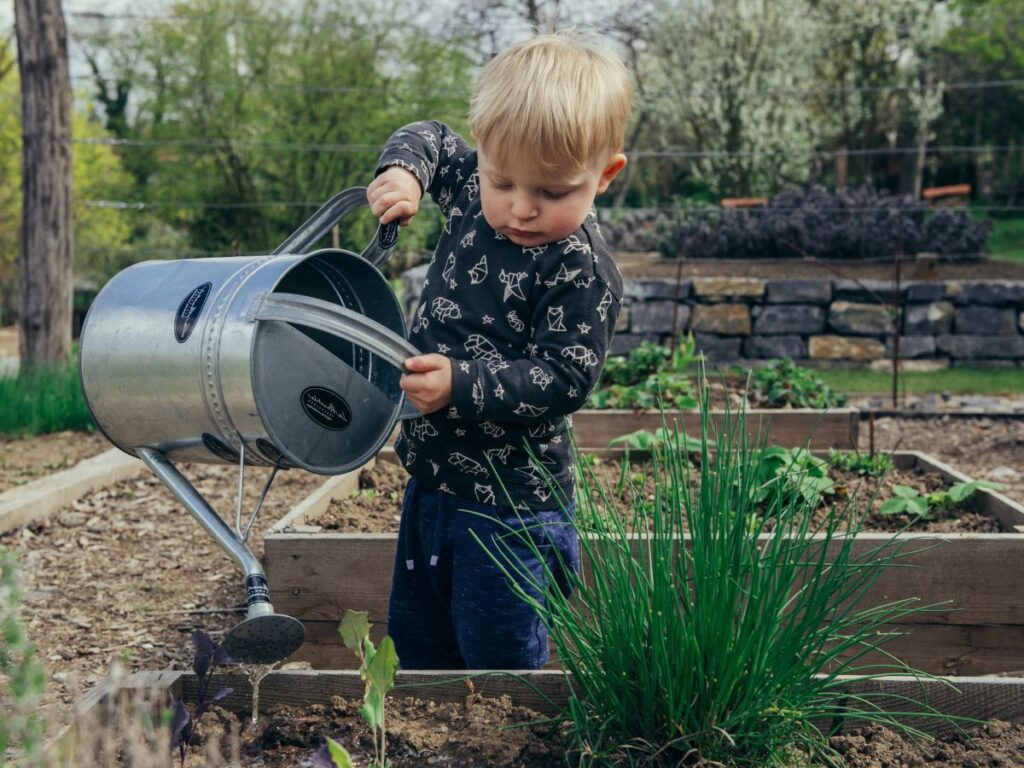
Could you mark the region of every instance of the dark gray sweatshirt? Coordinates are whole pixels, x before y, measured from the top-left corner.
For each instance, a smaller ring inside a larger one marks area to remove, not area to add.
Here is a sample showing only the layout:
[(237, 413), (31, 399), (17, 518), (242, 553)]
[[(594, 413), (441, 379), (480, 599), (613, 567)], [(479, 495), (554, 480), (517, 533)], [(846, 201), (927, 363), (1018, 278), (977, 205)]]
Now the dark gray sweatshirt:
[(418, 122), (402, 128), (389, 139), (382, 152), (377, 173), (396, 165), (411, 171), (442, 210), (446, 222), (429, 267), (410, 331), (411, 342), (424, 353), (443, 353), (452, 360), (452, 397), (448, 407), (405, 423), (396, 448), (408, 472), (425, 486), (484, 503), (539, 509), (557, 507), (547, 476), (572, 499), (573, 471), (566, 417), (584, 405), (602, 370), (620, 307), (623, 281), (592, 213), (567, 239), (536, 247), (520, 247), (492, 229), (483, 216), (480, 200), (476, 150), (441, 122)]

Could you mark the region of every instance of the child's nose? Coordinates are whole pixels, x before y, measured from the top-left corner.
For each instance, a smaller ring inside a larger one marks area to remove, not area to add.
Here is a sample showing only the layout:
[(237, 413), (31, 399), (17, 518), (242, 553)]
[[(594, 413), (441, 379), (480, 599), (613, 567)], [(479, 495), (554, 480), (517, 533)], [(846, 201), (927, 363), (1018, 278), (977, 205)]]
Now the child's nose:
[(522, 220), (533, 218), (537, 214), (537, 209), (533, 201), (529, 196), (522, 195), (516, 196), (513, 200), (511, 211), (512, 215), (517, 219)]

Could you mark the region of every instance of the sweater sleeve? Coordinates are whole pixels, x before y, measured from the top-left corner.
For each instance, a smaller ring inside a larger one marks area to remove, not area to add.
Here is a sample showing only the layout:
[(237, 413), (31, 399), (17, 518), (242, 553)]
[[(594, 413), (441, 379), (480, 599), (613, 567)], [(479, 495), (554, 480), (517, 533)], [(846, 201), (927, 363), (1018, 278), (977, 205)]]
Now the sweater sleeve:
[(448, 416), (479, 421), (527, 421), (553, 418), (572, 413), (582, 407), (598, 381), (609, 348), (620, 306), (621, 295), (588, 268), (589, 254), (583, 260), (570, 257), (560, 259), (558, 273), (540, 279), (543, 290), (530, 319), (534, 333), (521, 358), (511, 359), (501, 354), (481, 336), (473, 359), (453, 360), (452, 397)]
[(446, 217), (450, 215), (453, 202), (467, 185), (476, 185), (476, 152), (464, 139), (442, 123), (434, 121), (424, 121), (407, 125), (395, 132), (386, 143), (382, 151), (375, 174), (378, 175), (389, 167), (397, 165), (413, 173), (419, 182), (423, 191), (429, 194)]

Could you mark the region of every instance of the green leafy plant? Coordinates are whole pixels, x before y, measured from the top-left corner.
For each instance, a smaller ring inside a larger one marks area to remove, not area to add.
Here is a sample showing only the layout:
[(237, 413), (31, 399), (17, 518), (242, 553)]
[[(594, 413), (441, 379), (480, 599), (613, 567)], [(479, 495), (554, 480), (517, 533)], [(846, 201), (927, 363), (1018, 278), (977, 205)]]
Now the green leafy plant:
[(21, 594), (17, 571), (17, 562), (14, 554), (0, 547), (0, 678), (8, 697), (0, 722), (0, 765), (4, 764), (4, 756), (8, 746), (19, 747), (22, 753), (19, 765), (32, 766), (42, 764), (42, 742), (46, 724), (39, 711), (45, 687), (45, 672), (36, 655), (36, 647), (27, 637), (20, 615)]
[(662, 404), (667, 408), (692, 409), (697, 407), (697, 397), (688, 370), (697, 357), (693, 335), (680, 336), (673, 350), (645, 341), (625, 355), (608, 358), (599, 384), (588, 400), (588, 406), (597, 409), (650, 409)]
[[(338, 628), (344, 646), (354, 651), (360, 663), (359, 674), (365, 685), (363, 704), (360, 713), (372, 730), (374, 747), (374, 760), (372, 765), (376, 768), (387, 768), (390, 764), (386, 756), (386, 734), (385, 711), (386, 695), (393, 687), (399, 662), (392, 639), (385, 635), (377, 649), (370, 638), (371, 624), (368, 620), (368, 613), (347, 610)], [(336, 754), (350, 760), (347, 752), (340, 745), (329, 740), (325, 746), (332, 758)], [(345, 768), (346, 763), (338, 762), (338, 768)]]
[(831, 467), (873, 477), (880, 477), (892, 469), (894, 465), (890, 454), (881, 453), (869, 454), (862, 454), (855, 450), (851, 451), (841, 451), (830, 449), (828, 457), (828, 463)]
[(85, 401), (80, 382), (77, 363), (70, 361), (64, 365), (40, 368), (13, 376), (0, 376), (0, 434), (15, 435), (34, 435), (66, 430), (82, 430), (91, 429), (95, 426)]
[(949, 489), (922, 494), (916, 489), (902, 485), (894, 485), (892, 489), (894, 496), (881, 504), (879, 511), (881, 515), (909, 514), (918, 519), (931, 519), (935, 514), (948, 511), (974, 494), (977, 490), (984, 489), (998, 490), (1002, 488), (1000, 484), (987, 481), (971, 481), (953, 484)]
[(769, 407), (797, 407), (821, 409), (846, 405), (849, 400), (848, 396), (835, 390), (811, 370), (798, 366), (789, 358), (781, 358), (769, 362), (764, 366), (752, 371), (750, 375), (750, 389), (752, 394)]
[(813, 456), (811, 452), (803, 448), (787, 449), (780, 446), (767, 446), (762, 451), (758, 462), (760, 482), (753, 488), (753, 502), (760, 503), (766, 501), (774, 493), (795, 493), (807, 503), (817, 506), (823, 494), (834, 494), (835, 490), (833, 482), (828, 475), (826, 462)]
[[(678, 439), (667, 439), (652, 452), (653, 500), (635, 498), (632, 525), (615, 514), (613, 496), (594, 473), (585, 471), (576, 519), (605, 521), (602, 528), (580, 533), (581, 549), (591, 565), (580, 578), (562, 565), (545, 571), (542, 578), (520, 586), (526, 571), (511, 552), (491, 551), (492, 560), (507, 573), (520, 598), (533, 606), (549, 631), (571, 694), (561, 717), (568, 721), (573, 763), (581, 765), (685, 765), (790, 766), (798, 748), (807, 759), (839, 762), (821, 729), (823, 722), (837, 728), (847, 716), (915, 733), (868, 690), (851, 697), (848, 686), (888, 674), (918, 674), (888, 656), (877, 668), (865, 665), (865, 654), (878, 652), (893, 635), (881, 629), (923, 609), (912, 600), (867, 606), (862, 599), (883, 569), (905, 555), (900, 536), (860, 555), (853, 550), (860, 512), (850, 504), (816, 524), (815, 505), (803, 493), (775, 494), (768, 501), (773, 527), (769, 536), (756, 498), (767, 474), (787, 485), (796, 462), (765, 450), (763, 440), (751, 441), (742, 416), (726, 415), (712, 435), (706, 397), (702, 404), (701, 455), (695, 467), (685, 460)], [(556, 585), (568, 579), (576, 588), (569, 598)], [(531, 547), (531, 536), (520, 535), (522, 546)]]

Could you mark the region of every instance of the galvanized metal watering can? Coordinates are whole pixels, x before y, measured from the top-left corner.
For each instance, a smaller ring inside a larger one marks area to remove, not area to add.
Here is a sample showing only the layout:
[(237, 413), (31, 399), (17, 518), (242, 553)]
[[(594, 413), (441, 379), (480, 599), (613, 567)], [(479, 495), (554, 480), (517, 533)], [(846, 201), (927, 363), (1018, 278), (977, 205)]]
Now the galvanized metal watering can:
[[(319, 474), (338, 474), (357, 468), (374, 456), (387, 440), (403, 410), (404, 398), (398, 384), (404, 359), (419, 352), (407, 341), (400, 305), (379, 268), (397, 241), (397, 224), (380, 227), (372, 243), (360, 254), (336, 248), (308, 252), (342, 216), (366, 203), (365, 188), (352, 188), (337, 194), (271, 254), (263, 256), (143, 262), (120, 272), (103, 287), (89, 309), (80, 338), (80, 373), (86, 400), (99, 429), (121, 450), (140, 457), (244, 571), (247, 591), (248, 617), (229, 632), (224, 644), (237, 662), (266, 663), (286, 658), (303, 643), (305, 629), (297, 619), (274, 613), (263, 568), (245, 543), (255, 517), (278, 468), (298, 467)], [(175, 462), (238, 463), (241, 471), (234, 529), (225, 522), (175, 467)], [(246, 526), (242, 525), (242, 482), (246, 464), (275, 467)]]

